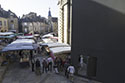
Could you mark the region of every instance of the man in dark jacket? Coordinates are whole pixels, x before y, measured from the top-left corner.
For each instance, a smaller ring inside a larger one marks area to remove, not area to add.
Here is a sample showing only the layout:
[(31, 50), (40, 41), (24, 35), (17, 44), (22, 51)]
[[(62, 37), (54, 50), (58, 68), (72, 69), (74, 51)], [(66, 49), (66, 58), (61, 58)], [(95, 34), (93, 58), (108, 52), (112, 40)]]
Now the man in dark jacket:
[(32, 69), (32, 72), (34, 72), (34, 63), (35, 65), (34, 61), (35, 62), (32, 58), (31, 63), (32, 67), (31, 65)]
[(40, 62), (38, 58), (36, 61), (36, 74), (39, 75), (41, 74), (40, 67)]
[(44, 58), (42, 63), (43, 67), (43, 74), (45, 70), (46, 74), (48, 70), (47, 71), (48, 66), (47, 62)]

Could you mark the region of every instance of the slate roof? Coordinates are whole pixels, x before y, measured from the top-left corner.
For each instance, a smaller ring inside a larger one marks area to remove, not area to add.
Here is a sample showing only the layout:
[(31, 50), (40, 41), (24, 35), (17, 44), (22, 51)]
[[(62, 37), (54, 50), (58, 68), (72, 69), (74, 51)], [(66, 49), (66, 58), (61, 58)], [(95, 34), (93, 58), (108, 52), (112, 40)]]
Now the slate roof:
[[(37, 16), (35, 12), (33, 15), (33, 12), (28, 13), (30, 14), (24, 15), (23, 15), (22, 19), (21, 17), (22, 22), (45, 22), (46, 20), (46, 18), (45, 17)], [(31, 16), (31, 14), (32, 14), (32, 15)], [(35, 15), (35, 16), (34, 17), (34, 15)]]
[(58, 22), (58, 18), (56, 17), (52, 17), (52, 22)]
[(12, 15), (14, 16), (12, 17), (18, 18), (17, 15), (10, 10), (7, 11), (2, 8), (0, 8), (0, 17), (7, 18), (8, 18)]

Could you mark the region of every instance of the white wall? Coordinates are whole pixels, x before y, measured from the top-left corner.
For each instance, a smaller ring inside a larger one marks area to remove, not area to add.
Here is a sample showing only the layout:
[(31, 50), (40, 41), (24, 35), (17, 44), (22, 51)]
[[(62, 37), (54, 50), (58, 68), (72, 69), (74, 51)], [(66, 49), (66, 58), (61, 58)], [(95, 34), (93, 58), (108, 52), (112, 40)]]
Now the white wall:
[(68, 9), (67, 10), (68, 6), (66, 6), (68, 5), (64, 6), (64, 43), (67, 43), (68, 39), (67, 41), (68, 37), (67, 39), (68, 35), (68, 31), (67, 33), (68, 29), (68, 11), (67, 13)]

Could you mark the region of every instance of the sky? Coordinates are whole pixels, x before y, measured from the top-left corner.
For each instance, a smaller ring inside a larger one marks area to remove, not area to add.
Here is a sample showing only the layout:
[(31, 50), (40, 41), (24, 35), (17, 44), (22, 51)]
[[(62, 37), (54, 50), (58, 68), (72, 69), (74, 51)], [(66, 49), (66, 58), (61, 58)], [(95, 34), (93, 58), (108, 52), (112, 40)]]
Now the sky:
[(9, 10), (9, 9), (13, 12), (18, 16), (22, 17), (23, 14), (28, 14), (30, 12), (34, 12), (38, 14), (36, 15), (40, 15), (47, 18), (48, 16), (48, 12), (50, 7), (52, 17), (58, 17), (58, 4), (57, 6), (58, 0), (0, 0), (1, 7), (5, 10)]

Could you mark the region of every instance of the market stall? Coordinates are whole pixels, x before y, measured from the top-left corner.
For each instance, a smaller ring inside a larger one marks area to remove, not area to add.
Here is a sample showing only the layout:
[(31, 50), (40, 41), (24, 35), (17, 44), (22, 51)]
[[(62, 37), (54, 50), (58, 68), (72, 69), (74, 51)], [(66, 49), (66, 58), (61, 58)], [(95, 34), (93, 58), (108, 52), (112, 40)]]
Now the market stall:
[(10, 43), (14, 40), (16, 39), (16, 35), (12, 32), (0, 32), (0, 39), (2, 42), (0, 43)]
[(30, 35), (31, 36), (17, 36), (18, 39), (34, 39), (34, 36)]
[(0, 32), (0, 36), (6, 36), (14, 34), (13, 32)]
[(17, 52), (18, 51), (18, 53), (16, 55), (16, 57), (19, 57), (21, 65), (23, 63), (25, 63), (29, 64), (30, 57), (32, 56), (32, 54), (31, 52), (33, 52), (33, 50), (37, 49), (37, 45), (36, 45), (34, 40), (32, 39), (17, 39), (17, 40), (12, 42), (12, 43), (7, 45), (6, 47), (2, 49), (2, 52)]
[[(51, 53), (52, 52), (51, 56), (57, 57), (61, 57), (63, 60), (67, 58), (66, 57), (70, 55), (71, 51), (71, 47), (53, 47), (55, 48), (50, 48)], [(52, 54), (53, 54), (53, 55), (52, 56)]]
[(67, 44), (61, 43), (41, 43), (40, 46), (42, 46), (42, 47), (45, 51), (46, 53), (51, 54), (49, 55), (53, 58), (58, 57), (62, 57), (62, 59), (65, 59), (69, 54), (70, 56), (71, 51), (71, 47)]

